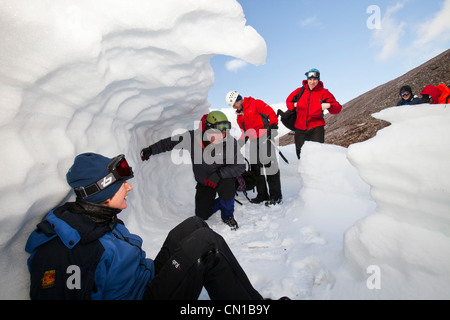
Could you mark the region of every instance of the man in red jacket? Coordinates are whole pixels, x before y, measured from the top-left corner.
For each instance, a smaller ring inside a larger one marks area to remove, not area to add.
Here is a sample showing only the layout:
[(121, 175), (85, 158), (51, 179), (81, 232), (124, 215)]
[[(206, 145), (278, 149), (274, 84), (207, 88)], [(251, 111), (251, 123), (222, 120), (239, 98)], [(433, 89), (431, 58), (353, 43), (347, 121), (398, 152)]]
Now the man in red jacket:
[(297, 156), (300, 160), (300, 151), (305, 141), (312, 141), (324, 143), (325, 137), (325, 122), (323, 116), (326, 109), (331, 114), (337, 114), (342, 110), (342, 106), (337, 102), (335, 98), (328, 90), (324, 88), (323, 83), (320, 79), (320, 72), (316, 69), (312, 69), (305, 73), (308, 79), (303, 81), (303, 87), (298, 88), (291, 93), (286, 100), (287, 108), (292, 111), (296, 108), (297, 116), (295, 126), (295, 140)]
[[(266, 201), (265, 206), (280, 204), (282, 200), (280, 173), (274, 146), (271, 140), (276, 136), (278, 127), (278, 119), (276, 114), (272, 108), (263, 101), (248, 97), (244, 98), (236, 91), (230, 91), (226, 97), (227, 104), (236, 110), (237, 116), (237, 122), (242, 132), (240, 140), (245, 142), (250, 140), (250, 170), (256, 174), (257, 178), (257, 196), (249, 201), (252, 203), (260, 203)], [(269, 188), (267, 189), (266, 180)]]

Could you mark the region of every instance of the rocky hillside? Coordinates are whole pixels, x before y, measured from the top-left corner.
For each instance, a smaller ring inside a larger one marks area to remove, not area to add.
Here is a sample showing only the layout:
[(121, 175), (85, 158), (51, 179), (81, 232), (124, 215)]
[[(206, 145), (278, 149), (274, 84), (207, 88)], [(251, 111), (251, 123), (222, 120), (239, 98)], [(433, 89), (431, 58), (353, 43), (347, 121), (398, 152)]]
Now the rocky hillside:
[[(414, 94), (419, 95), (422, 90), (426, 85), (431, 84), (435, 86), (443, 82), (450, 87), (450, 49), (418, 67), (397, 78), (377, 87), (366, 93), (344, 104), (341, 113), (337, 115), (329, 115), (325, 116), (326, 124), (326, 133), (325, 142), (329, 144), (334, 144), (347, 147), (351, 144), (364, 141), (373, 137), (377, 131), (389, 125), (390, 123), (373, 118), (371, 114), (378, 112), (386, 108), (394, 106), (400, 98), (399, 93), (400, 88), (404, 85), (410, 85)], [(294, 143), (292, 132), (280, 138), (280, 145), (286, 145)]]

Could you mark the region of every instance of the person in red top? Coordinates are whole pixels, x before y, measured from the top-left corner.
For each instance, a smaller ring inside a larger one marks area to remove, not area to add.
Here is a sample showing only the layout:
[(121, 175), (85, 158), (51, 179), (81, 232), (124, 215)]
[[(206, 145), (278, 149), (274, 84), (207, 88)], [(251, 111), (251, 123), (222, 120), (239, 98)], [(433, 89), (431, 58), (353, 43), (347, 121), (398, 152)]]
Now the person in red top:
[(265, 201), (265, 206), (280, 204), (282, 200), (280, 173), (274, 145), (271, 140), (276, 136), (278, 127), (278, 119), (276, 114), (272, 108), (263, 101), (249, 97), (244, 98), (236, 91), (230, 91), (226, 96), (226, 100), (227, 104), (236, 110), (237, 118), (237, 122), (242, 132), (240, 139), (242, 142), (250, 141), (250, 170), (256, 174), (257, 178), (256, 188), (257, 190), (257, 196), (249, 201), (252, 203), (261, 203)]
[(430, 85), (428, 85), (421, 91), (422, 99), (425, 103), (434, 104), (446, 104), (450, 103), (450, 88), (449, 88), (444, 84), (440, 84), (436, 86)]
[(331, 114), (337, 114), (342, 110), (342, 106), (338, 103), (333, 95), (328, 90), (324, 88), (323, 83), (320, 79), (320, 72), (316, 69), (312, 69), (305, 73), (308, 79), (303, 81), (303, 87), (298, 88), (289, 95), (286, 100), (287, 108), (292, 111), (296, 108), (297, 116), (295, 126), (295, 140), (297, 156), (300, 160), (300, 151), (305, 141), (312, 141), (324, 143), (325, 137), (325, 121), (323, 115), (326, 110)]
[(442, 91), (438, 88), (432, 85), (428, 85), (421, 91), (422, 99), (425, 103), (433, 104), (437, 104), (439, 103), (439, 99), (442, 93)]

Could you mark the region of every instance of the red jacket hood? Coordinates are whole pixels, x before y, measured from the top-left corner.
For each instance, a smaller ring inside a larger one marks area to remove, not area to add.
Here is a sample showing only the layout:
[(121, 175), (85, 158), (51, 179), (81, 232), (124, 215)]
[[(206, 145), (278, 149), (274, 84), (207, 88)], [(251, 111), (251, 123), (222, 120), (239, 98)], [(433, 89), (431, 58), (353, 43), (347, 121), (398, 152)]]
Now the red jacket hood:
[(422, 90), (421, 95), (429, 95), (432, 97), (433, 103), (434, 104), (436, 104), (438, 101), (439, 96), (442, 94), (442, 91), (439, 89), (431, 85), (428, 85)]

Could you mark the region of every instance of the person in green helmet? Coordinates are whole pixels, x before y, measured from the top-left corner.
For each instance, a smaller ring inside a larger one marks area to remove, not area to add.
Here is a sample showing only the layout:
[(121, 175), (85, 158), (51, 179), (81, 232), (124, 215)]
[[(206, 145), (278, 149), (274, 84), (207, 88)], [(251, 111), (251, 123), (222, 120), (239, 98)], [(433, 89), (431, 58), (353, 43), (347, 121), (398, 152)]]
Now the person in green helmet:
[(245, 171), (245, 162), (239, 150), (237, 141), (228, 132), (232, 125), (222, 111), (213, 111), (203, 116), (198, 129), (188, 131), (180, 135), (163, 139), (141, 150), (141, 161), (147, 161), (152, 156), (175, 149), (184, 149), (190, 151), (193, 172), (196, 183), (195, 206), (195, 215), (205, 220), (220, 209), (222, 221), (235, 230), (239, 227), (234, 217), (234, 206), (236, 190), (235, 180)]

